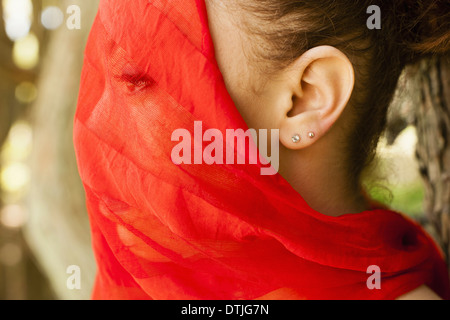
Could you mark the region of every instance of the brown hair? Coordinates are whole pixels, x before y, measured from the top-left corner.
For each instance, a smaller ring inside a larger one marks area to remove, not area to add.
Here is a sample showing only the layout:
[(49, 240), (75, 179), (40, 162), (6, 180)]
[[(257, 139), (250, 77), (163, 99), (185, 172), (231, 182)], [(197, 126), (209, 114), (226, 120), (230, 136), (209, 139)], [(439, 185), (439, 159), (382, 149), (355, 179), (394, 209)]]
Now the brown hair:
[[(349, 154), (349, 171), (358, 183), (362, 171), (374, 157), (379, 138), (386, 125), (387, 110), (396, 88), (399, 77), (406, 65), (428, 55), (447, 53), (450, 47), (450, 3), (446, 0), (351, 0), (346, 1), (330, 0), (237, 0), (237, 4), (256, 18), (245, 22), (251, 36), (260, 37), (262, 45), (255, 49), (256, 56), (270, 62), (274, 70), (286, 67), (307, 50), (320, 45), (331, 45), (345, 53), (354, 65), (356, 81), (354, 92), (349, 105), (353, 106), (355, 118), (351, 135), (355, 139), (347, 139)], [(377, 5), (381, 11), (381, 29), (370, 30), (367, 26), (367, 19), (371, 16), (367, 12), (368, 6)]]

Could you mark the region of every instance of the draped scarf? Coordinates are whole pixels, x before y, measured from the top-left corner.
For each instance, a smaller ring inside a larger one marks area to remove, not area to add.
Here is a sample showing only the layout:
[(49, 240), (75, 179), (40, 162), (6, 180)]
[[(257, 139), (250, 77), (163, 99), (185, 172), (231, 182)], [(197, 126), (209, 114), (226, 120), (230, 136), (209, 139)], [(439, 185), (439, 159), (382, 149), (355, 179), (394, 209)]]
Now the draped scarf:
[[(87, 208), (91, 225), (92, 243), (98, 268), (92, 295), (92, 299), (205, 299), (209, 300), (260, 299), (393, 299), (423, 284), (427, 285), (444, 298), (450, 298), (448, 277), (442, 253), (417, 223), (398, 213), (384, 209), (376, 209), (360, 213), (331, 217), (313, 210), (297, 192), (278, 174), (261, 175), (261, 169), (268, 166), (260, 159), (255, 163), (174, 163), (172, 155), (176, 142), (172, 134), (180, 129), (190, 133), (195, 142), (195, 123), (201, 122), (202, 133), (211, 128), (226, 136), (226, 130), (249, 130), (230, 97), (216, 61), (204, 0), (101, 0), (98, 13), (88, 39), (74, 124), (74, 142), (80, 176), (85, 190)], [(379, 275), (378, 287), (370, 286), (371, 276)], [(235, 144), (235, 154), (244, 152), (243, 146)]]

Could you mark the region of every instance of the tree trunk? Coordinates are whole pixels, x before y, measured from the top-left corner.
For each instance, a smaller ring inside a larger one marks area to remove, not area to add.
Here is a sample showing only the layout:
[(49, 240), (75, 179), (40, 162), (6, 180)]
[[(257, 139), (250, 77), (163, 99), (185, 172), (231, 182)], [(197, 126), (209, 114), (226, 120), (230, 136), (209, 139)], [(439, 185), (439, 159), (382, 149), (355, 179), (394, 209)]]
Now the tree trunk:
[[(43, 58), (38, 86), (39, 95), (32, 108), (33, 148), (31, 159), (31, 185), (28, 199), (29, 217), (25, 230), (25, 236), (39, 263), (47, 275), (54, 291), (59, 299), (89, 299), (95, 272), (95, 265), (91, 247), (88, 217), (86, 211), (84, 193), (79, 177), (73, 148), (72, 131), (85, 44), (98, 6), (98, 1), (80, 0), (75, 3), (81, 8), (81, 30), (69, 30), (65, 23), (56, 30), (50, 32), (45, 54)], [(67, 268), (73, 265), (79, 267), (80, 272), (81, 289), (73, 288), (67, 285), (68, 280), (71, 275), (67, 273)], [(65, 0), (57, 2), (67, 18), (66, 9), (74, 2)]]
[(426, 215), (428, 227), (442, 248), (446, 256), (447, 262), (449, 262), (450, 252), (450, 137), (450, 60), (447, 56), (423, 61), (416, 66), (416, 80), (420, 87), (420, 102), (417, 106), (417, 115), (415, 121), (418, 134), (417, 157), (425, 186), (425, 197), (424, 210)]
[(407, 68), (400, 79), (399, 86), (388, 116), (388, 124), (386, 132), (386, 137), (389, 144), (393, 143), (400, 132), (409, 125), (415, 126), (417, 133), (416, 158), (423, 183), (425, 196), (423, 206), (423, 216), (418, 220), (434, 238), (443, 251), (450, 271), (450, 58), (446, 57), (436, 57), (425, 59)]

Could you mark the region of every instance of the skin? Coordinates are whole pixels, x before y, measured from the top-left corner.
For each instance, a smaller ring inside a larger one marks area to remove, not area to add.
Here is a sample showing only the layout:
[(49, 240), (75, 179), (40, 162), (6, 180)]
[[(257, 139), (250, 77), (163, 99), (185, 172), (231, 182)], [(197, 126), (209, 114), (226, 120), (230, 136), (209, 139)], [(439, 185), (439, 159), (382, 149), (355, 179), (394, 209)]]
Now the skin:
[[(214, 43), (217, 61), (228, 90), (238, 109), (249, 127), (255, 129), (280, 129), (280, 173), (302, 196), (312, 208), (323, 214), (333, 216), (362, 212), (368, 210), (369, 206), (357, 185), (348, 178), (349, 174), (344, 170), (346, 162), (351, 160), (343, 154), (342, 141), (349, 138), (348, 129), (352, 121), (352, 108), (349, 104), (355, 81), (353, 65), (342, 52), (332, 46), (321, 46), (309, 50), (299, 57), (288, 67), (270, 75), (261, 71), (262, 67), (252, 54), (252, 48), (258, 45), (257, 40), (244, 31), (239, 21), (245, 13), (232, 9), (217, 0), (206, 0), (211, 35)], [(423, 286), (399, 298), (408, 300), (439, 299), (437, 295), (427, 287)], [(291, 138), (297, 134), (301, 136), (301, 141), (295, 144)], [(314, 132), (314, 138), (307, 137), (310, 132)]]
[[(358, 189), (348, 181), (348, 173), (342, 169), (347, 159), (342, 154), (341, 145), (347, 131), (350, 113), (345, 111), (354, 86), (354, 73), (352, 64), (342, 52), (330, 46), (317, 47), (308, 51), (287, 68), (269, 76), (261, 72), (261, 67), (252, 57), (252, 47), (255, 41), (243, 32), (230, 10), (218, 1), (207, 1), (211, 32), (214, 42), (217, 60), (228, 90), (242, 116), (251, 129), (280, 129), (280, 173), (302, 196), (312, 208), (324, 214), (334, 216), (365, 211), (368, 207)], [(293, 143), (292, 137), (298, 133), (302, 138), (299, 143)], [(314, 139), (307, 138), (309, 132), (314, 132)]]

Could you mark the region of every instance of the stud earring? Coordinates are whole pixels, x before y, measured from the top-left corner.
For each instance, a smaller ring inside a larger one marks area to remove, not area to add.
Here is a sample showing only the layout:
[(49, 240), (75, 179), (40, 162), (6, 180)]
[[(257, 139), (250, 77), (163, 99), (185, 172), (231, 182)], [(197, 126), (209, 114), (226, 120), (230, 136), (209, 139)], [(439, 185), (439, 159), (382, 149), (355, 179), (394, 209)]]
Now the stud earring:
[(297, 143), (300, 142), (301, 138), (300, 135), (297, 134), (293, 136), (292, 139), (293, 143)]
[(315, 138), (315, 133), (313, 132), (309, 132), (308, 135), (309, 138), (311, 139)]

